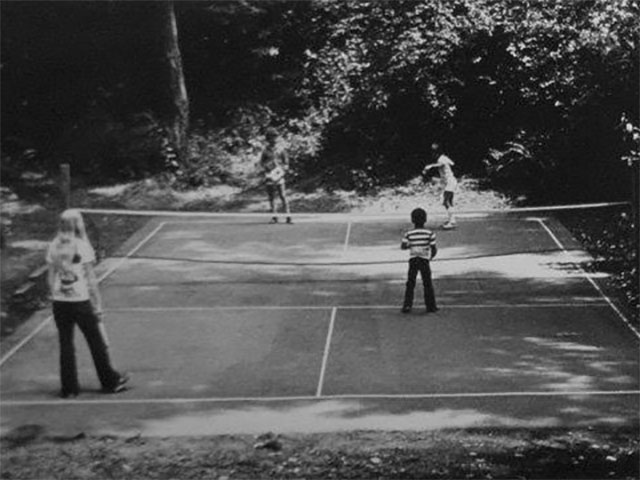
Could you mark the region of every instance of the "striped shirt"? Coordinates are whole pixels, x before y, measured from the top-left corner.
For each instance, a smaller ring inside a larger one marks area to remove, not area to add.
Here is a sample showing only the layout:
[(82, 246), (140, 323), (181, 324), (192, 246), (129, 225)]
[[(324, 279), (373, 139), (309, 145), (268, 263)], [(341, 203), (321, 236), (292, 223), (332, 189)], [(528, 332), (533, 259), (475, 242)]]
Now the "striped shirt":
[(401, 249), (410, 249), (410, 257), (417, 257), (431, 260), (432, 256), (432, 248), (435, 247), (436, 236), (434, 232), (424, 228), (416, 228), (406, 232), (402, 240)]

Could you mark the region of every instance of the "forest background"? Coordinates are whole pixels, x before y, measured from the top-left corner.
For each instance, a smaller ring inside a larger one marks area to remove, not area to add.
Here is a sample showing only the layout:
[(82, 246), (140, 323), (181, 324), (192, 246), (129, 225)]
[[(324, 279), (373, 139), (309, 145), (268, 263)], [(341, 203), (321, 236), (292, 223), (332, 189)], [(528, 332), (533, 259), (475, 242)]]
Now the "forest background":
[[(457, 200), (482, 208), (484, 196), (472, 196), (467, 185), (479, 185), (501, 193), (510, 205), (621, 201), (637, 206), (640, 90), (639, 0), (599, 0), (255, 1), (36, 1), (4, 0), (0, 2), (1, 120), (2, 340), (11, 335), (38, 308), (48, 308), (44, 283), (28, 280), (41, 262), (62, 204), (57, 182), (62, 163), (71, 165), (74, 199), (94, 206), (158, 208), (158, 192), (170, 192), (168, 206), (175, 206), (175, 193), (231, 188), (243, 196), (257, 185), (256, 162), (265, 145), (265, 130), (276, 128), (292, 162), (290, 185), (295, 192), (323, 190), (329, 196), (307, 206), (310, 210), (345, 207), (324, 201), (334, 192), (349, 191), (357, 198), (397, 197), (414, 193), (421, 201), (435, 193), (419, 177), (432, 141), (443, 143), (463, 180)], [(267, 476), (322, 478), (423, 478), (427, 471), (434, 478), (564, 477), (581, 478), (627, 478), (638, 470), (638, 432), (581, 431), (458, 432), (412, 436), (406, 433), (284, 438), (284, 457), (253, 448), (255, 438), (167, 439), (158, 443), (139, 439), (85, 438), (39, 443), (32, 437), (3, 438), (3, 476), (15, 478), (191, 478), (205, 471), (217, 478), (257, 478)], [(639, 326), (637, 230), (629, 207), (586, 212), (563, 220), (594, 257), (587, 270), (606, 273), (616, 288), (615, 300), (629, 312), (633, 325)], [(137, 202), (125, 203), (103, 194), (96, 205), (89, 194), (97, 191), (129, 193)], [(126, 222), (112, 226), (121, 241), (140, 225)], [(209, 210), (241, 205), (198, 201), (188, 207)]]
[(296, 177), (329, 187), (364, 190), (407, 181), (421, 171), (430, 142), (441, 141), (457, 163), (458, 173), (490, 178), (493, 186), (534, 202), (629, 200), (629, 167), (623, 159), (631, 155), (639, 105), (638, 1), (631, 0), (540, 1), (536, 0), (457, 0), (361, 2), (333, 1), (175, 1), (175, 15), (189, 110), (187, 149), (178, 150), (170, 134), (173, 103), (167, 60), (164, 2), (91, 1), (2, 2), (2, 162), (3, 184), (25, 169), (56, 172), (60, 163), (70, 163), (74, 174), (90, 183), (108, 183), (164, 173), (177, 187), (245, 181), (235, 167), (263, 148), (265, 128), (276, 126), (288, 148)]
[[(142, 208), (183, 207), (170, 202), (158, 203), (158, 189), (174, 200), (174, 193), (219, 186), (233, 188), (243, 194), (260, 185), (256, 167), (268, 128), (276, 128), (291, 161), (288, 184), (296, 190), (348, 191), (363, 198), (386, 189), (424, 190), (418, 179), (432, 142), (440, 142), (456, 163), (456, 174), (504, 194), (512, 206), (607, 201), (628, 201), (633, 208), (598, 214), (590, 211), (568, 225), (595, 258), (591, 270), (610, 273), (622, 299), (638, 318), (638, 188), (640, 148), (640, 53), (638, 48), (640, 7), (638, 0), (434, 0), (430, 1), (238, 0), (161, 2), (157, 1), (5, 1), (1, 2), (1, 128), (3, 335), (7, 334), (7, 306), (15, 306), (13, 292), (41, 260), (43, 244), (55, 228), (55, 211), (61, 208), (56, 182), (62, 164), (70, 164), (74, 192), (127, 183), (138, 201), (105, 205)], [(236, 202), (192, 202), (188, 207), (209, 210), (243, 205)], [(319, 201), (306, 205), (307, 210), (335, 209), (330, 203)], [(20, 210), (21, 200), (34, 202)]]

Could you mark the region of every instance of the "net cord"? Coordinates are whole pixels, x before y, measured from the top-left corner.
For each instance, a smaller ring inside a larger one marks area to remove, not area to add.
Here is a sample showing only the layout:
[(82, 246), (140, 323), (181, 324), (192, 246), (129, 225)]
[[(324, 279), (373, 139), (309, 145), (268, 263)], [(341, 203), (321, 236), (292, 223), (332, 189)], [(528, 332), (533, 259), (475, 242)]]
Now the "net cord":
[[(267, 212), (218, 212), (155, 210), (101, 209), (97, 208), (79, 208), (80, 213), (93, 214), (117, 215), (197, 218), (261, 217), (282, 216), (286, 214)], [(627, 202), (601, 202), (599, 203), (591, 203), (509, 208), (499, 209), (466, 209), (456, 210), (456, 216), (461, 217), (468, 215), (482, 215), (520, 213), (528, 213), (550, 211), (572, 210), (626, 206), (631, 204)], [(363, 218), (384, 218), (397, 217), (399, 212), (379, 213), (337, 212), (316, 213), (304, 212), (293, 212), (285, 216), (317, 218), (329, 218), (333, 219), (344, 218), (352, 219)]]
[[(265, 266), (281, 266), (314, 267), (333, 266), (337, 267), (344, 266), (382, 265), (403, 264), (407, 263), (407, 259), (382, 260), (360, 261), (329, 261), (323, 262), (301, 261), (297, 262), (285, 261), (241, 260), (207, 259), (188, 257), (167, 257), (148, 255), (126, 255), (117, 253), (107, 256), (113, 259), (122, 258), (126, 258), (134, 260), (142, 260), (207, 264), (238, 265)], [(557, 248), (549, 248), (551, 249), (522, 251), (503, 253), (491, 253), (471, 255), (464, 255), (453, 257), (436, 257), (432, 261), (437, 263), (497, 257), (511, 257), (520, 255), (535, 254), (544, 254), (560, 252), (563, 250)], [(574, 249), (566, 249), (565, 252), (582, 252), (582, 249), (576, 248)]]

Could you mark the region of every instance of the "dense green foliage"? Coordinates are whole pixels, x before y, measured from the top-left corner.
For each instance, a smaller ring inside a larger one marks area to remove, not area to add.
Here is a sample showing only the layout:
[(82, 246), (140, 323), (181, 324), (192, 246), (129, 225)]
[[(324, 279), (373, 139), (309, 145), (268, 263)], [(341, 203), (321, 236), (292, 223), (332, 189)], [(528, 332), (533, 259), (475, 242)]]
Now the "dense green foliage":
[(129, 178), (166, 170), (187, 185), (230, 180), (233, 164), (253, 158), (262, 146), (265, 127), (277, 125), (290, 148), (299, 177), (323, 176), (326, 185), (363, 188), (403, 181), (419, 173), (431, 141), (443, 141), (461, 173), (488, 174), (495, 184), (514, 193), (544, 200), (619, 198), (628, 197), (627, 165), (619, 159), (627, 153), (619, 126), (622, 115), (638, 118), (638, 42), (640, 5), (637, 0), (540, 1), (536, 0), (328, 1), (186, 1), (176, 3), (180, 41), (192, 115), (191, 157), (176, 161), (167, 149), (165, 129), (167, 85), (162, 70), (163, 52), (158, 37), (158, 10), (153, 2), (111, 1), (87, 2), (2, 2), (2, 150), (5, 173), (26, 163), (51, 168), (64, 161), (98, 180)]
[[(323, 10), (333, 26), (328, 40), (314, 57), (314, 72), (329, 72), (327, 76), (308, 75), (310, 85), (322, 89), (322, 105), (332, 118), (327, 149), (330, 165), (336, 155), (358, 168), (369, 170), (380, 178), (414, 173), (429, 142), (440, 139), (465, 170), (478, 172), (486, 158), (497, 178), (514, 191), (544, 188), (560, 194), (569, 179), (586, 190), (606, 191), (620, 179), (620, 135), (615, 128), (625, 110), (636, 119), (638, 100), (638, 3), (623, 1), (592, 1), (566, 2), (461, 0), (426, 2), (334, 2)], [(527, 153), (503, 162), (503, 152), (515, 148)]]

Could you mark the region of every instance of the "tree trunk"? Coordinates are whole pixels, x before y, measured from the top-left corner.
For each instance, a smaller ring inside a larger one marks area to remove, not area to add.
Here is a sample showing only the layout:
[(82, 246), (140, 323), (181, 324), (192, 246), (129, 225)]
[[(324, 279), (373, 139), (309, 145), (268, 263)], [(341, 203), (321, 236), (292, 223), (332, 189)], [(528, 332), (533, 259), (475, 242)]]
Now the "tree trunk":
[(162, 31), (165, 54), (169, 77), (169, 86), (170, 96), (167, 120), (169, 125), (170, 140), (178, 156), (178, 160), (182, 161), (187, 158), (187, 132), (189, 124), (189, 104), (183, 71), (181, 55), (178, 40), (178, 33), (173, 0), (161, 1), (162, 17)]

